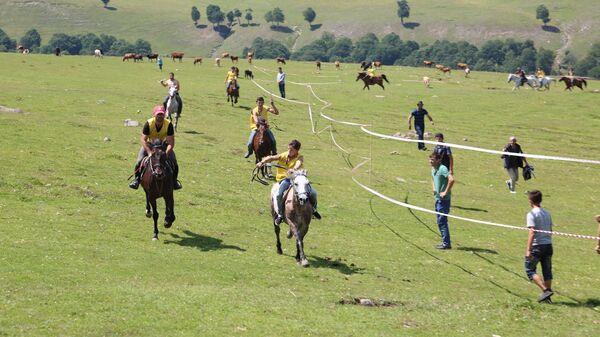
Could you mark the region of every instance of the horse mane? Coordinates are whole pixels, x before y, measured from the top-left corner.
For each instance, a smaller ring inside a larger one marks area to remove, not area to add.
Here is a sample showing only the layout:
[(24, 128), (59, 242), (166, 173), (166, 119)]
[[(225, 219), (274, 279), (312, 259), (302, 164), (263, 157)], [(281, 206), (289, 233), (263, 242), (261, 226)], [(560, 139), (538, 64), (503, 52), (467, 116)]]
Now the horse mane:
[(295, 177), (300, 175), (303, 176), (307, 177), (307, 170), (305, 169), (295, 169), (297, 170), (292, 170), (292, 173), (290, 174), (290, 178), (293, 180)]

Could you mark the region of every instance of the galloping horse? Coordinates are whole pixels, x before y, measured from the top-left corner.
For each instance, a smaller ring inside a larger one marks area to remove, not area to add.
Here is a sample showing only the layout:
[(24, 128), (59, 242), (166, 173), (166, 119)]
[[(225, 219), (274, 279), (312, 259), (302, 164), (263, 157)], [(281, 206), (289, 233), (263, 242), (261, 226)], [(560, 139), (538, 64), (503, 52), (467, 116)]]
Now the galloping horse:
[[(522, 81), (521, 77), (515, 74), (510, 73), (512, 74), (509, 74), (507, 79), (507, 83), (509, 83), (514, 80), (515, 84), (515, 85), (512, 90), (519, 89), (521, 85), (523, 85), (526, 83), (521, 83)], [(527, 81), (526, 84), (528, 84), (532, 89), (535, 88), (535, 80), (534, 76), (528, 76), (526, 77)]]
[(547, 76), (540, 78), (534, 77), (535, 85), (536, 86), (538, 90), (542, 88), (545, 88), (546, 90), (550, 90), (550, 84), (552, 80), (552, 78), (551, 78)]
[(159, 215), (157, 208), (156, 199), (163, 197), (165, 201), (165, 217), (164, 224), (165, 228), (170, 228), (175, 219), (174, 209), (173, 186), (173, 170), (161, 143), (158, 139), (152, 144), (153, 152), (151, 156), (146, 157), (142, 163), (143, 167), (143, 172), (141, 180), (141, 184), (144, 189), (146, 197), (146, 217), (152, 217), (154, 222), (154, 231), (153, 240), (158, 240), (158, 231), (157, 222)]
[[(295, 256), (297, 263), (304, 267), (308, 267), (309, 263), (305, 256), (303, 239), (308, 232), (310, 223), (312, 218), (313, 206), (309, 201), (310, 188), (309, 181), (304, 170), (295, 170), (290, 177), (292, 183), (290, 189), (284, 193), (284, 207), (286, 209), (282, 212), (284, 216), (284, 220), (289, 226), (289, 230), (287, 236), (290, 239), (293, 235), (296, 239), (296, 247), (297, 251)], [(280, 184), (274, 184), (271, 193), (271, 211), (276, 237), (277, 254), (282, 254), (280, 235), (280, 226), (275, 224), (275, 219), (277, 215), (275, 208), (277, 203), (275, 197)]]
[(176, 98), (177, 92), (178, 92), (176, 88), (172, 87), (170, 88), (169, 89), (169, 97), (166, 104), (167, 114), (166, 118), (167, 118), (171, 121), (173, 121), (173, 116), (175, 117), (174, 128), (176, 130), (177, 130), (178, 120), (180, 116), (178, 115), (179, 104)]
[(383, 80), (384, 80), (388, 83), (390, 83), (384, 73), (379, 76), (370, 77), (366, 72), (358, 72), (358, 77), (357, 75), (356, 82), (360, 79), (362, 79), (364, 83), (363, 91), (366, 88), (370, 90), (369, 86), (372, 85), (376, 85), (376, 84), (380, 86), (384, 89)]
[[(268, 126), (266, 122), (263, 117), (258, 117), (257, 130), (253, 140), (253, 151), (255, 155), (255, 164), (261, 161), (265, 157), (269, 156), (271, 153), (272, 144), (270, 139), (267, 133)], [(260, 172), (263, 178), (268, 178), (272, 177), (270, 170), (271, 166), (263, 166), (260, 168)]]
[(229, 102), (231, 98), (231, 105), (237, 104), (239, 96), (239, 90), (237, 86), (237, 81), (238, 80), (235, 79), (231, 80), (227, 88), (227, 101)]
[(583, 78), (577, 77), (571, 78), (573, 77), (564, 76), (559, 79), (559, 82), (562, 81), (564, 82), (566, 86), (565, 90), (568, 90), (567, 89), (571, 91), (574, 86), (578, 87), (582, 90), (583, 90), (583, 86), (587, 87), (587, 83), (585, 79)]

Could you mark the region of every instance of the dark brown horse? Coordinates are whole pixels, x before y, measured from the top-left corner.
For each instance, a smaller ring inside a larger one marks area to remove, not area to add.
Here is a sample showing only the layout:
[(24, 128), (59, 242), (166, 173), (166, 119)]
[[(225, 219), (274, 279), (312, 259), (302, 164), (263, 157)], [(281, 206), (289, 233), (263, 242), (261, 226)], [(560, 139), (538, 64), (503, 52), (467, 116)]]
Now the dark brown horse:
[(157, 141), (152, 144), (153, 154), (145, 159), (142, 163), (144, 169), (141, 180), (141, 184), (144, 189), (146, 197), (146, 217), (152, 216), (154, 223), (154, 231), (153, 240), (158, 240), (158, 231), (157, 222), (159, 215), (156, 200), (162, 197), (165, 201), (165, 217), (164, 224), (165, 228), (170, 228), (175, 219), (174, 209), (173, 186), (173, 170), (172, 165), (169, 161), (160, 141)]
[(229, 84), (227, 88), (227, 99), (228, 103), (231, 99), (231, 103), (233, 107), (233, 105), (238, 103), (239, 94), (239, 90), (237, 86), (237, 82), (234, 78)]
[(372, 85), (378, 85), (385, 89), (383, 83), (384, 79), (387, 83), (391, 83), (387, 80), (387, 78), (383, 73), (379, 76), (370, 77), (366, 72), (359, 72), (357, 77), (356, 80), (362, 79), (364, 83), (363, 91), (366, 88), (370, 90), (369, 86)]
[[(253, 149), (255, 156), (255, 163), (260, 162), (263, 158), (269, 156), (271, 153), (272, 143), (267, 133), (268, 126), (264, 118), (260, 117), (259, 116), (257, 124), (257, 131), (254, 137), (253, 142)], [(263, 166), (260, 168), (260, 172), (263, 178), (268, 178), (272, 177), (270, 170), (270, 166)]]
[(566, 86), (565, 90), (569, 90), (572, 91), (573, 87), (579, 87), (582, 91), (584, 86), (587, 87), (587, 83), (585, 79), (583, 79), (585, 78), (564, 76), (559, 79), (559, 82), (562, 81), (564, 82)]

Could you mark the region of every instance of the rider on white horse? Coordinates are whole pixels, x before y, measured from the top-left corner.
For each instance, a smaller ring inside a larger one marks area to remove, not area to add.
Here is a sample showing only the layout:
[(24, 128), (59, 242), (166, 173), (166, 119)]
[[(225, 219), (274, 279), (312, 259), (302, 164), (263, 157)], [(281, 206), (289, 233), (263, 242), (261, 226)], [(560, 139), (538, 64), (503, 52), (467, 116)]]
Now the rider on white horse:
[[(177, 101), (178, 105), (178, 108), (177, 115), (180, 116), (182, 111), (183, 104), (181, 99), (179, 95), (180, 85), (179, 81), (174, 78), (174, 73), (170, 72), (169, 75), (169, 79), (167, 80), (161, 80), (160, 83), (162, 85), (169, 88), (169, 89), (173, 88), (176, 90), (175, 97)], [(169, 99), (170, 95), (168, 95), (164, 98), (163, 105), (166, 111), (167, 106), (166, 105)]]
[[(278, 165), (277, 169), (276, 180), (279, 185), (276, 193), (273, 197), (274, 201), (274, 206), (276, 206), (277, 217), (274, 224), (279, 225), (283, 220), (283, 216), (285, 209), (283, 197), (287, 189), (290, 188), (291, 184), (288, 174), (295, 170), (303, 168), (304, 157), (300, 153), (301, 143), (297, 140), (292, 140), (288, 145), (288, 150), (280, 154), (272, 155), (264, 158), (256, 164), (257, 169), (261, 167), (265, 164), (276, 160)], [(321, 215), (317, 211), (317, 193), (315, 189), (310, 187), (309, 199), (313, 208), (313, 216), (317, 219), (321, 219)]]

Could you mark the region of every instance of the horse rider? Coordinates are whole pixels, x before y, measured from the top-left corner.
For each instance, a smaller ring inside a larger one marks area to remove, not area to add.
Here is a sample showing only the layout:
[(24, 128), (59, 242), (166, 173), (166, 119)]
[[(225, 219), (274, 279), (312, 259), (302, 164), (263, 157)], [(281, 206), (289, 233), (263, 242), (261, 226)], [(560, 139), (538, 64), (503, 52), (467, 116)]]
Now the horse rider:
[(236, 89), (240, 90), (239, 89), (239, 85), (237, 81), (236, 67), (234, 66), (232, 66), (230, 70), (227, 73), (225, 81), (226, 85), (226, 89), (228, 88), (231, 82), (231, 81), (235, 80), (236, 82)]
[(273, 155), (277, 154), (276, 145), (276, 141), (274, 135), (268, 127), (268, 112), (278, 115), (279, 111), (275, 105), (274, 101), (271, 99), (271, 106), (264, 106), (264, 97), (259, 96), (256, 101), (257, 105), (252, 111), (250, 117), (250, 126), (251, 132), (248, 140), (247, 147), (247, 152), (243, 158), (248, 158), (253, 152), (253, 140), (257, 132), (258, 126), (259, 118), (263, 119), (267, 126), (266, 131), (267, 135), (270, 139), (272, 144), (271, 153)]
[(520, 77), (520, 81), (519, 85), (522, 86), (526, 83), (528, 82), (524, 71), (520, 68), (522, 67), (518, 67), (515, 73), (515, 75), (519, 76)]
[(375, 69), (374, 62), (375, 61), (371, 62), (370, 66), (367, 70), (367, 75), (372, 78), (376, 76), (375, 73)]
[[(177, 112), (179, 116), (181, 115), (183, 104), (181, 99), (179, 95), (180, 86), (180, 82), (174, 78), (174, 73), (170, 71), (169, 75), (169, 79), (167, 80), (160, 80), (160, 84), (170, 89), (173, 88), (176, 90), (175, 95), (175, 99), (177, 100), (178, 104), (178, 110)], [(168, 94), (164, 99), (163, 103), (163, 107), (164, 107), (166, 111), (166, 105), (170, 96)]]
[(536, 71), (535, 76), (539, 79), (543, 79), (545, 77), (545, 73), (543, 69), (540, 67), (538, 67)]
[[(276, 182), (280, 184), (276, 194), (277, 208), (277, 216), (275, 220), (275, 225), (280, 225), (283, 220), (283, 216), (285, 212), (283, 196), (288, 188), (290, 188), (291, 184), (288, 174), (295, 170), (303, 168), (304, 158), (300, 153), (301, 143), (297, 140), (293, 139), (288, 145), (288, 150), (280, 154), (271, 155), (264, 158), (256, 164), (257, 169), (270, 162), (277, 161), (278, 167), (277, 166)], [(321, 216), (317, 211), (317, 191), (309, 185), (309, 199), (313, 208), (313, 216), (317, 219), (321, 220)]]
[(163, 147), (166, 142), (166, 153), (173, 166), (173, 180), (174, 190), (178, 190), (182, 188), (181, 183), (177, 180), (179, 169), (175, 153), (173, 149), (175, 145), (175, 135), (173, 125), (168, 119), (165, 119), (165, 108), (159, 105), (154, 107), (153, 112), (153, 118), (147, 120), (143, 128), (140, 140), (142, 146), (138, 154), (137, 162), (135, 166), (135, 178), (128, 186), (133, 189), (138, 189), (141, 179), (142, 170), (140, 167), (141, 162), (146, 155), (151, 155), (153, 151), (151, 146), (152, 142), (158, 139), (163, 143)]

